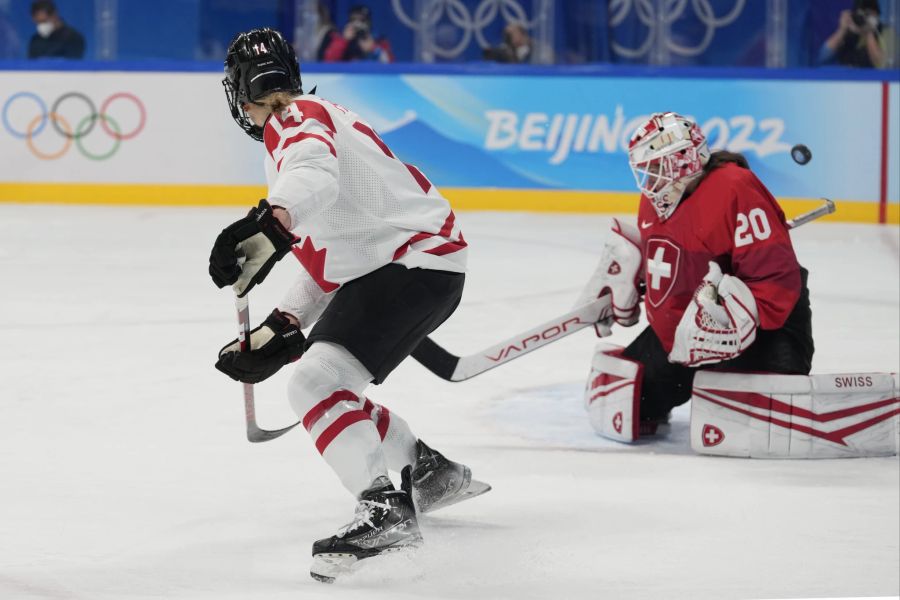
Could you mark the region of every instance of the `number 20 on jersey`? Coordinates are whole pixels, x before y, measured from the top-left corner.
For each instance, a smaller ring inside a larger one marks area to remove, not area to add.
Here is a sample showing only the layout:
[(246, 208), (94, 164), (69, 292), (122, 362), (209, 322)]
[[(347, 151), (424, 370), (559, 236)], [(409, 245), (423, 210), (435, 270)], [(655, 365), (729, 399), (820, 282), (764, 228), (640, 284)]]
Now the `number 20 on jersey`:
[(760, 208), (755, 208), (746, 213), (737, 213), (737, 226), (735, 230), (734, 246), (737, 248), (752, 244), (755, 241), (768, 239), (771, 234), (771, 228), (766, 213)]

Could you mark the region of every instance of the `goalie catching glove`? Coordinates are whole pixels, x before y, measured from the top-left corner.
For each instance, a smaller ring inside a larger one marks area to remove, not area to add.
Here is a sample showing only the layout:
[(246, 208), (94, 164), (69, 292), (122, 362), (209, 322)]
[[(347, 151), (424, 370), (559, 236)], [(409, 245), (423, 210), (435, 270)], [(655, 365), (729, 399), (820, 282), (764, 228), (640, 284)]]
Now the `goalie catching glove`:
[(298, 326), (291, 323), (283, 313), (275, 309), (260, 326), (250, 332), (250, 352), (242, 352), (239, 340), (234, 340), (221, 349), (215, 367), (233, 379), (245, 383), (258, 383), (272, 376), (283, 366), (300, 358), (303, 353), (305, 337)]
[[(281, 224), (273, 214), (273, 208), (264, 198), (256, 208), (251, 209), (247, 216), (237, 221), (223, 230), (216, 239), (210, 256), (209, 273), (216, 285), (221, 288), (227, 285), (233, 285), (234, 291), (239, 297), (243, 297), (257, 284), (263, 281), (277, 261), (286, 255), (296, 240), (295, 236)], [(242, 265), (238, 264), (240, 256), (245, 259)]]
[(677, 327), (672, 350), (668, 357), (670, 361), (692, 367), (719, 362), (737, 357), (754, 342), (759, 321), (756, 302), (749, 288), (737, 276), (723, 275), (718, 263), (709, 262), (709, 271), (695, 292)]

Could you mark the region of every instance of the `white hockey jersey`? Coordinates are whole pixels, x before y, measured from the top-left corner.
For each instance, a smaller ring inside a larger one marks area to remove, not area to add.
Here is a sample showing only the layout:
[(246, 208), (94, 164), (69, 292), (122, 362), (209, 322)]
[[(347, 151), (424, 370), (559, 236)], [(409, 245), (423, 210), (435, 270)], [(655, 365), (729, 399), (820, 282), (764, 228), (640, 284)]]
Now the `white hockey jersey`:
[(448, 202), (415, 166), (401, 162), (367, 123), (352, 111), (312, 95), (302, 95), (282, 112), (269, 117), (264, 129), (269, 203), (285, 208), (291, 216), (293, 233), (300, 239), (292, 251), (306, 271), (279, 307), (298, 317), (304, 327), (316, 320), (333, 293), (342, 285), (392, 262), (412, 267), (457, 272), (465, 272), (467, 254), (466, 243)]

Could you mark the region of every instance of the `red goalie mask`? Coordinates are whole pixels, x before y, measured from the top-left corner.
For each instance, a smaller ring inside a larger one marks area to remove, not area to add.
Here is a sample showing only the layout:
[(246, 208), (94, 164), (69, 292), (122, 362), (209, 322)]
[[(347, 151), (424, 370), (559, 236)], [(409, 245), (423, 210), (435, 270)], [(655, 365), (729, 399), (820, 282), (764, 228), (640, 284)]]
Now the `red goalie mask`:
[(672, 214), (680, 201), (688, 183), (700, 175), (709, 158), (706, 138), (696, 123), (673, 112), (655, 114), (634, 133), (629, 144), (629, 162), (640, 190), (651, 201), (660, 219), (665, 220)]

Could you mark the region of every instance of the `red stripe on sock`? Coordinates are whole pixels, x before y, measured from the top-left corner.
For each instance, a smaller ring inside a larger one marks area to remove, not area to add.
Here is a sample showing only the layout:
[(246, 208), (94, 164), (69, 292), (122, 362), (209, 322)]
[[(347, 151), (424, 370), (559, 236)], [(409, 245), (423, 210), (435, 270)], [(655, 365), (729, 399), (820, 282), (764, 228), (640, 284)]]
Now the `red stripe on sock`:
[(309, 431), (322, 416), (331, 408), (340, 401), (354, 401), (359, 400), (357, 396), (348, 390), (338, 390), (325, 399), (316, 404), (303, 418), (303, 426)]
[(372, 413), (375, 405), (367, 398), (366, 397), (362, 410), (367, 414), (371, 416)]
[(321, 455), (332, 441), (349, 426), (360, 421), (369, 420), (369, 416), (362, 410), (358, 410), (343, 414), (324, 430), (316, 441), (316, 447)]

